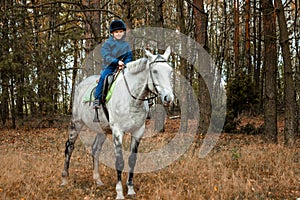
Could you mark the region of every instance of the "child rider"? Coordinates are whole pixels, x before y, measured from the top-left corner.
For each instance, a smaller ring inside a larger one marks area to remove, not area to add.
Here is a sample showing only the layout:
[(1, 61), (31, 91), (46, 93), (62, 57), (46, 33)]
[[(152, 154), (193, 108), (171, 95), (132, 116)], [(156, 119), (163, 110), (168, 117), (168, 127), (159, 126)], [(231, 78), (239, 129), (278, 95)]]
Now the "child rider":
[(94, 107), (97, 108), (103, 103), (102, 98), (102, 90), (104, 82), (106, 76), (113, 73), (119, 69), (123, 69), (125, 65), (133, 59), (131, 48), (129, 44), (125, 39), (126, 35), (126, 27), (125, 23), (121, 20), (113, 20), (110, 25), (110, 31), (111, 35), (108, 39), (102, 46), (101, 51), (103, 62), (103, 69), (101, 73), (99, 81), (94, 94), (95, 99), (94, 103)]

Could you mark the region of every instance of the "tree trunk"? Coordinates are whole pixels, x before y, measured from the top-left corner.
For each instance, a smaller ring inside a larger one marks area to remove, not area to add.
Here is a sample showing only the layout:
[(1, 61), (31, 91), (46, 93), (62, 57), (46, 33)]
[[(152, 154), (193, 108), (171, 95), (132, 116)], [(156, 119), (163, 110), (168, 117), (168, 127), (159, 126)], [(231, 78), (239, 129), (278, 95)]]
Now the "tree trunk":
[[(38, 8), (34, 7), (32, 13), (33, 11), (33, 35), (34, 33), (33, 39), (34, 37), (33, 46), (33, 67), (36, 71), (37, 83), (37, 95), (38, 109), (40, 114), (42, 114), (44, 109), (45, 99), (43, 98), (45, 95), (45, 86), (44, 88), (45, 82), (44, 77), (42, 77), (43, 69), (44, 71), (43, 66), (45, 66), (45, 59), (41, 59), (42, 55), (41, 56), (42, 53), (41, 48), (39, 42), (39, 34), (41, 26), (39, 22), (39, 12)], [(36, 1), (35, 0), (31, 0), (31, 5), (36, 5)], [(32, 105), (34, 105), (34, 101), (32, 101)]]
[(75, 85), (77, 76), (78, 68), (78, 53), (79, 55), (78, 47), (78, 43), (75, 39), (74, 42), (74, 53), (73, 51), (74, 63), (72, 73), (72, 80), (71, 97), (70, 106), (69, 110), (71, 111), (72, 110), (74, 97), (75, 91)]
[(3, 70), (0, 71), (1, 77), (1, 81), (2, 81), (1, 85), (2, 89), (1, 100), (0, 104), (1, 110), (1, 116), (2, 124), (5, 125), (7, 118), (8, 120), (9, 114), (9, 105), (8, 107), (9, 95), (8, 84), (9, 80), (7, 75), (6, 70), (1, 69)]
[[(99, 12), (84, 12), (85, 16), (85, 36), (87, 40), (86, 41), (86, 45), (85, 49), (87, 54), (89, 54), (91, 52), (98, 41), (100, 37), (100, 21), (100, 16)], [(82, 4), (88, 8), (95, 9), (100, 8), (100, 0), (84, 0), (82, 1), (83, 3)]]
[(246, 66), (248, 70), (248, 75), (252, 77), (253, 72), (252, 69), (251, 57), (250, 46), (250, 0), (246, 0), (245, 13), (245, 41), (246, 39), (245, 48)]
[(285, 143), (289, 146), (293, 146), (295, 138), (295, 132), (296, 128), (295, 127), (296, 123), (295, 114), (296, 106), (295, 91), (295, 87), (293, 77), (293, 72), (291, 60), (291, 56), (289, 44), (289, 36), (286, 19), (284, 13), (284, 9), (281, 0), (275, 0), (275, 4), (280, 33), (280, 42), (284, 63), (284, 90), (285, 118), (285, 122), (284, 133)]
[(132, 29), (132, 15), (131, 11), (132, 5), (131, 1), (133, 0), (123, 0), (124, 10), (125, 11), (124, 14), (124, 20), (128, 30)]
[(277, 83), (276, 79), (277, 71), (277, 59), (276, 36), (276, 21), (275, 23), (276, 18), (273, 11), (274, 11), (272, 0), (261, 0), (262, 11), (263, 15), (264, 39), (264, 55), (265, 77), (265, 85), (264, 108), (264, 117), (265, 127), (264, 134), (267, 142), (277, 142), (277, 108), (276, 110), (277, 102), (277, 87), (276, 89)]
[[(0, 105), (1, 113), (0, 113), (3, 126), (5, 124), (9, 117), (9, 80), (8, 71), (5, 67), (1, 67), (0, 69), (0, 73), (1, 83), (0, 81), (1, 87), (1, 98)], [(2, 28), (3, 26), (2, 34), (3, 32), (2, 39), (0, 48), (0, 52), (2, 56), (0, 58), (1, 63), (3, 58), (4, 59), (8, 57), (9, 53), (9, 49), (10, 43), (8, 35), (9, 35), (9, 24), (8, 15), (4, 15), (2, 23), (3, 23)], [(10, 5), (9, 6), (8, 1), (0, 1), (1, 11), (2, 9), (6, 12), (8, 12), (7, 9)]]
[(163, 27), (164, 23), (163, 12), (163, 2), (165, 1), (161, 0), (154, 0), (154, 4), (155, 10), (154, 14), (155, 22), (155, 26), (159, 27)]
[[(180, 84), (180, 104), (181, 111), (180, 132), (182, 133), (186, 133), (188, 128), (188, 111), (189, 107), (188, 100), (188, 93), (186, 89), (185, 82), (183, 79), (179, 79), (182, 80), (179, 84)], [(186, 26), (184, 12), (184, 2), (181, 0), (177, 0), (177, 19), (179, 20), (179, 24), (180, 32), (184, 34), (186, 33)], [(184, 58), (180, 58), (180, 64), (179, 69), (182, 77), (186, 80), (187, 80), (188, 74), (188, 63)], [(187, 43), (186, 38), (181, 38), (180, 43), (181, 41), (181, 50), (183, 55), (185, 55), (187, 51)]]
[(204, 9), (204, 5), (203, 0), (194, 0), (194, 5), (193, 10), (194, 14), (195, 30), (195, 41), (204, 46), (202, 47), (208, 51), (208, 37), (207, 33), (208, 19), (208, 15), (205, 11)]
[[(212, 83), (205, 82), (203, 77), (199, 75), (198, 79), (199, 85), (199, 90), (198, 97), (200, 107), (199, 108), (200, 121), (199, 122), (199, 132), (202, 133), (206, 133), (210, 123), (211, 109), (211, 101), (207, 84), (211, 84)], [(203, 0), (195, 0), (194, 3), (194, 12), (195, 34), (195, 39), (198, 44), (203, 45), (204, 49), (208, 50), (207, 39), (207, 27), (208, 17), (207, 13), (205, 13)], [(208, 58), (202, 58), (201, 55), (201, 50), (198, 50), (198, 59), (210, 59)], [(200, 68), (206, 67), (208, 66), (199, 66)]]
[[(260, 93), (259, 98), (260, 96), (259, 106), (260, 110), (263, 110), (263, 105), (264, 87), (264, 80), (265, 68), (263, 64), (262, 69), (263, 70), (260, 70), (262, 63), (262, 14), (263, 13), (259, 12), (258, 21), (258, 33), (257, 37), (258, 39), (257, 56), (257, 63), (256, 67), (257, 73), (257, 80), (259, 83), (258, 87), (260, 91)], [(261, 8), (261, 3), (259, 3), (259, 11)], [(261, 71), (263, 72), (260, 72)]]
[(235, 28), (234, 33), (234, 68), (233, 73), (234, 71), (233, 77), (239, 70), (239, 39), (240, 35), (239, 26), (239, 0), (234, 0), (234, 24)]
[[(158, 27), (163, 28), (164, 24), (163, 9), (164, 0), (154, 0), (154, 26)], [(165, 117), (161, 115), (160, 117), (156, 116), (155, 119), (155, 131), (165, 132)], [(157, 43), (157, 49), (159, 54), (163, 54), (164, 52), (163, 47), (165, 47), (165, 46), (162, 41), (161, 43)], [(161, 106), (162, 103), (159, 97), (157, 100), (157, 104), (160, 104), (159, 108), (163, 108)], [(160, 37), (165, 38), (164, 30), (163, 32), (162, 30), (162, 35), (157, 35), (157, 37)], [(161, 114), (164, 112), (158, 111), (158, 115), (160, 112)], [(165, 40), (158, 39), (158, 40), (163, 41)], [(159, 119), (163, 120), (159, 122)]]
[[(260, 86), (261, 70), (261, 20), (260, 13), (259, 11), (259, 16), (256, 15), (258, 15), (257, 10), (258, 10), (257, 6), (257, 2), (258, 1), (254, 0), (254, 7), (253, 26), (253, 32), (254, 36), (253, 47), (254, 50), (253, 55), (254, 72), (253, 75), (254, 84), (258, 94), (261, 94)], [(261, 107), (261, 102), (260, 100), (259, 105)]]
[[(300, 96), (300, 49), (299, 45), (295, 45), (296, 59), (295, 63), (296, 73), (295, 80), (296, 78), (296, 88), (297, 96)], [(295, 1), (295, 5), (294, 10), (295, 10), (294, 19), (294, 32), (296, 36), (295, 37), (295, 44), (299, 44), (300, 42), (300, 30), (299, 32), (300, 23), (298, 19), (300, 14), (299, 11), (299, 1)], [(300, 100), (298, 97), (297, 102), (297, 128), (296, 132), (299, 133), (295, 136), (300, 137)]]
[(15, 129), (16, 127), (16, 114), (15, 109), (15, 105), (14, 101), (15, 103), (14, 90), (14, 85), (16, 84), (12, 83), (11, 83), (10, 87), (11, 99), (11, 112), (12, 128)]

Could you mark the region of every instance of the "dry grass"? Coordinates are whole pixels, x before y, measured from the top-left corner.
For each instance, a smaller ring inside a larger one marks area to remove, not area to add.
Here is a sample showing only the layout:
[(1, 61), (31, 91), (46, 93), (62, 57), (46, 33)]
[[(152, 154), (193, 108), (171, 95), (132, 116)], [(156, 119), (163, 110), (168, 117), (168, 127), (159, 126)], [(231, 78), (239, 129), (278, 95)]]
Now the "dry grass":
[[(198, 158), (200, 139), (192, 144), (188, 152), (171, 165), (166, 168), (156, 172), (136, 174), (135, 180), (137, 199), (249, 199), (295, 199), (300, 196), (300, 171), (299, 166), (300, 148), (290, 149), (286, 148), (281, 145), (265, 144), (260, 140), (259, 136), (231, 135), (224, 134), (219, 140), (217, 145), (209, 155), (202, 159)], [(116, 172), (111, 168), (101, 165), (100, 170), (101, 177), (106, 186), (98, 187), (92, 181), (92, 160), (88, 152), (81, 142), (77, 143), (72, 157), (70, 169), (70, 184), (64, 188), (60, 186), (64, 155), (64, 144), (67, 137), (67, 131), (56, 128), (46, 128), (42, 129), (20, 130), (0, 130), (0, 147), (1, 151), (0, 158), (0, 199), (83, 199), (87, 200), (94, 199), (115, 199)], [(174, 123), (172, 127), (166, 127), (167, 133), (143, 140), (140, 147), (146, 149), (150, 141), (159, 143), (173, 136), (170, 132), (175, 130), (179, 123)]]

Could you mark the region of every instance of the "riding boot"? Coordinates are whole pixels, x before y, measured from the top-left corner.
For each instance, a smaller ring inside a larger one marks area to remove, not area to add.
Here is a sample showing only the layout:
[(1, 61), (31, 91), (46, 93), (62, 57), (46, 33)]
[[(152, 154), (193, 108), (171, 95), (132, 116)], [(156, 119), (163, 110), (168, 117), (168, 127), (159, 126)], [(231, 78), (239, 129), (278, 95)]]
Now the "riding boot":
[(93, 122), (100, 122), (99, 118), (98, 109), (99, 108), (95, 108), (95, 110)]
[(100, 122), (99, 118), (98, 114), (99, 116), (98, 111), (99, 107), (100, 109), (100, 100), (99, 99), (95, 99), (93, 103), (93, 107), (95, 110), (95, 112), (93, 122)]

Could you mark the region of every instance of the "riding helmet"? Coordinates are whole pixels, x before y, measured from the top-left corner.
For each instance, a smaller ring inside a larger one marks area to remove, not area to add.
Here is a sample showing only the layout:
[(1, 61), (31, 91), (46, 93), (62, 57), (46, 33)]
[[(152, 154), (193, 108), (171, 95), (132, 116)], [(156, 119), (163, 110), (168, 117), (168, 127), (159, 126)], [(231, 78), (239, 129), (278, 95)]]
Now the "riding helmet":
[(110, 27), (110, 33), (112, 33), (114, 31), (118, 30), (122, 30), (126, 31), (126, 27), (125, 23), (121, 20), (115, 20), (111, 22)]

